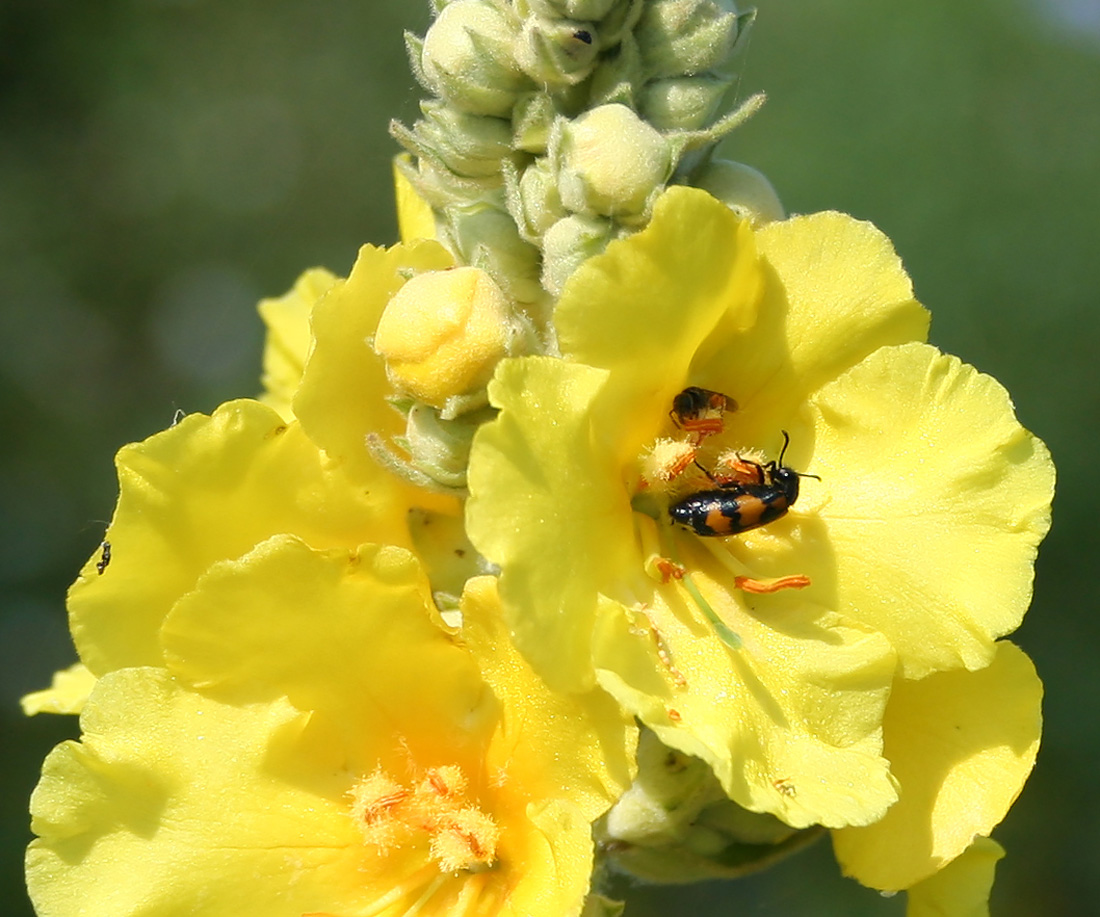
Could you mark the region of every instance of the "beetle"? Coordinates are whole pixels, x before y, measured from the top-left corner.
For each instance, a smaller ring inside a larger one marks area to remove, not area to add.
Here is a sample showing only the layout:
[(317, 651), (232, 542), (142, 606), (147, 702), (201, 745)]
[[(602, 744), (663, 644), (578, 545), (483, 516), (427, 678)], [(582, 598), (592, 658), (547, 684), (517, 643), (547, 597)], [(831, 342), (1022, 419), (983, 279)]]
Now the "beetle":
[(783, 430), (784, 444), (778, 459), (764, 464), (739, 460), (757, 469), (758, 482), (736, 481), (724, 484), (716, 480), (706, 469), (702, 469), (717, 487), (693, 493), (669, 506), (669, 514), (673, 522), (693, 531), (698, 535), (722, 537), (741, 533), (764, 525), (784, 516), (799, 497), (799, 477), (818, 477), (797, 472), (781, 463), (790, 441), (788, 433)]
[(675, 425), (681, 429), (699, 436), (700, 440), (709, 435), (722, 432), (724, 426), (723, 415), (727, 410), (734, 411), (738, 408), (736, 401), (723, 393), (695, 386), (691, 386), (684, 389), (674, 397), (669, 415)]

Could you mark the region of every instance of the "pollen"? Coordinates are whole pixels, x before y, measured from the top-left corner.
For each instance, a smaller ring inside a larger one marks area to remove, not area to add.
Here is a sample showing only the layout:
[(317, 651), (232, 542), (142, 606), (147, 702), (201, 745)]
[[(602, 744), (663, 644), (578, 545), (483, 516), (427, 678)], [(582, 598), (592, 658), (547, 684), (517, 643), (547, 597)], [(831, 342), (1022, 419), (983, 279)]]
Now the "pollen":
[(766, 461), (762, 455), (756, 452), (740, 452), (732, 450), (726, 450), (719, 455), (711, 472), (715, 481), (721, 485), (738, 484), (765, 484), (763, 467)]
[(674, 480), (688, 468), (696, 457), (697, 448), (689, 442), (667, 438), (658, 438), (650, 450), (641, 457), (641, 476), (646, 485), (660, 492), (666, 490), (669, 483)]
[(493, 865), (500, 830), (493, 818), (474, 804), (468, 793), (468, 778), (458, 765), (445, 765), (429, 769), (410, 785), (401, 784), (380, 768), (371, 775), (360, 780), (349, 794), (351, 801), (351, 816), (358, 824), (365, 844), (379, 848), (383, 853), (394, 847), (421, 847), (442, 873), (485, 868)]
[(472, 870), (491, 865), (495, 857), (495, 850), (501, 831), (492, 818), (475, 807), (469, 806), (448, 815), (442, 819), (431, 837), (431, 855), (442, 871)]
[(407, 806), (412, 793), (408, 788), (402, 786), (380, 770), (360, 781), (352, 790), (350, 794), (352, 801), (351, 815), (359, 826), (366, 843), (385, 849), (398, 845), (407, 839), (410, 832), (406, 813), (401, 810)]

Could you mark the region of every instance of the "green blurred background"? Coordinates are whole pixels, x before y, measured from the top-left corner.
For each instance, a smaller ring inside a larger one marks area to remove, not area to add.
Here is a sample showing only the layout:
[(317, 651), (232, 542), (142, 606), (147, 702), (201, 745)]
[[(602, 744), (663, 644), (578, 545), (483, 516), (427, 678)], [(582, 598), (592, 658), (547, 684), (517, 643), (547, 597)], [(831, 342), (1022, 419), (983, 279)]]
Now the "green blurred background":
[[(0, 914), (21, 917), (32, 913), (22, 890), (21, 852), (28, 838), (26, 801), (48, 748), (76, 732), (74, 718), (21, 718), (16, 699), (72, 661), (63, 608), (65, 588), (100, 541), (117, 492), (111, 458), (117, 447), (168, 426), (176, 409), (208, 412), (221, 401), (256, 391), (262, 335), (254, 301), (286, 290), (302, 269), (320, 264), (345, 274), (360, 243), (393, 241), (387, 120), (414, 118), (419, 94), (405, 66), (401, 29), (427, 26), (427, 0), (236, 0), (0, 0), (0, 623), (0, 767)], [(935, 0), (901, 5), (874, 0), (759, 0), (760, 14), (745, 63), (742, 94), (766, 88), (771, 99), (761, 114), (725, 143), (726, 153), (765, 170), (792, 212), (837, 208), (873, 221), (892, 237), (933, 317), (932, 341), (1000, 379), (1014, 395), (1021, 421), (1051, 444), (1061, 474), (1054, 526), (1039, 561), (1035, 604), (1016, 640), (1033, 656), (1047, 685), (1045, 738), (1035, 775), (996, 837), (1008, 847), (994, 894), (995, 915), (1100, 914), (1100, 783), (1097, 779), (1100, 621), (1096, 613), (1097, 493), (1093, 483), (1100, 409), (1100, 0)], [(737, 883), (632, 891), (628, 915), (901, 915), (904, 895), (890, 901), (838, 877), (825, 843), (764, 875)]]

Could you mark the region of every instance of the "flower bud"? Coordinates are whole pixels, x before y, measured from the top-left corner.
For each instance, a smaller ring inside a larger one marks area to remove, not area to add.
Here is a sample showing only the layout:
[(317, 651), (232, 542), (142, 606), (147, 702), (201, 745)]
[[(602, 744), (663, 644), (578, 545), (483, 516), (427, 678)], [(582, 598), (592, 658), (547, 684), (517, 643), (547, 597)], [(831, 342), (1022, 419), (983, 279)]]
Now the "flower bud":
[(443, 420), (435, 409), (425, 404), (416, 404), (411, 409), (407, 418), (404, 444), (408, 451), (410, 462), (414, 467), (445, 487), (460, 488), (466, 486), (466, 473), (473, 436), (480, 424), (476, 421), (487, 419), (476, 415), (466, 415), (454, 420)]
[(785, 211), (776, 191), (768, 179), (759, 171), (745, 164), (726, 160), (712, 160), (692, 175), (692, 184), (711, 194), (755, 227), (774, 221), (784, 219)]
[(543, 237), (543, 258), (542, 281), (544, 287), (554, 296), (559, 295), (568, 279), (581, 264), (589, 258), (602, 252), (615, 234), (615, 226), (609, 219), (574, 214), (553, 224)]
[(545, 153), (552, 125), (557, 114), (553, 101), (547, 93), (534, 92), (521, 95), (512, 111), (513, 144), (516, 149), (539, 155)]
[(634, 31), (649, 78), (697, 74), (719, 66), (730, 56), (739, 33), (738, 15), (733, 0), (649, 0)]
[(544, 17), (551, 18), (558, 17), (594, 21), (600, 20), (617, 4), (622, 4), (629, 0), (528, 0), (527, 5), (531, 11)]
[(433, 159), (417, 154), (415, 165), (403, 170), (406, 177), (419, 196), (433, 208), (442, 211), (449, 207), (464, 203), (472, 198), (490, 195), (502, 188), (503, 180), (499, 174), (478, 178), (460, 176)]
[(571, 211), (602, 214), (619, 218), (643, 213), (652, 197), (668, 178), (671, 168), (669, 147), (663, 137), (629, 108), (620, 104), (602, 105), (585, 113), (564, 127), (559, 178), (559, 188), (563, 204)]
[(512, 128), (508, 120), (465, 113), (440, 102), (425, 102), (420, 105), (425, 118), (416, 123), (413, 133), (415, 140), (457, 175), (472, 177), (486, 177), (500, 175), (502, 158), (514, 158), (511, 143)]
[(685, 76), (654, 80), (645, 85), (639, 95), (638, 104), (640, 115), (657, 129), (663, 131), (690, 131), (704, 127), (716, 113), (732, 80), (708, 74), (697, 76)]
[(615, 54), (604, 56), (594, 71), (589, 83), (590, 102), (588, 108), (594, 108), (607, 104), (623, 104), (633, 107), (637, 87), (641, 86), (645, 81), (645, 76), (636, 44), (629, 36), (622, 43)]
[[(606, 15), (599, 19), (600, 38), (601, 50), (612, 48), (627, 40), (639, 19), (645, 4), (644, 0), (619, 0), (610, 9)], [(586, 19), (593, 18), (577, 13), (574, 18)]]
[(707, 878), (730, 878), (752, 872), (815, 839), (817, 831), (798, 832), (768, 814), (749, 812), (728, 799), (707, 764), (664, 746), (650, 731), (642, 731), (638, 747), (638, 772), (634, 782), (596, 827), (597, 838), (611, 853), (610, 859), (617, 868), (649, 882), (696, 881)]
[(552, 88), (575, 85), (588, 77), (596, 63), (599, 47), (596, 29), (593, 23), (568, 19), (548, 19), (532, 15), (524, 23), (520, 39), (516, 46), (516, 59), (523, 71), (537, 83)]
[(396, 389), (441, 410), (451, 398), (473, 392), (486, 385), (498, 361), (508, 352), (514, 338), (509, 303), (502, 290), (485, 271), (470, 267), (460, 267), (448, 270), (427, 272), (413, 277), (390, 299), (379, 321), (373, 343), (375, 351), (384, 359), (388, 377)]
[(519, 34), (518, 23), (511, 14), (484, 0), (453, 0), (440, 13), (427, 32), (423, 44), (421, 66), (425, 79), (436, 93), (457, 108), (473, 114), (507, 117), (519, 94), (533, 88), (514, 60), (513, 48)]
[(557, 221), (567, 215), (562, 205), (553, 168), (544, 156), (537, 160), (525, 169), (519, 181), (520, 195), (525, 222), (528, 230), (533, 236), (542, 236)]
[(513, 300), (526, 303), (536, 302), (545, 296), (539, 281), (540, 251), (521, 237), (515, 223), (506, 211), (480, 201), (472, 205), (449, 207), (445, 213), (449, 237), (454, 249), (463, 263), (474, 265), (488, 272)]
[(637, 751), (638, 772), (634, 782), (607, 813), (605, 827), (607, 834), (617, 840), (652, 844), (675, 839), (706, 805), (723, 795), (709, 767), (700, 760), (669, 749), (650, 730), (642, 730)]

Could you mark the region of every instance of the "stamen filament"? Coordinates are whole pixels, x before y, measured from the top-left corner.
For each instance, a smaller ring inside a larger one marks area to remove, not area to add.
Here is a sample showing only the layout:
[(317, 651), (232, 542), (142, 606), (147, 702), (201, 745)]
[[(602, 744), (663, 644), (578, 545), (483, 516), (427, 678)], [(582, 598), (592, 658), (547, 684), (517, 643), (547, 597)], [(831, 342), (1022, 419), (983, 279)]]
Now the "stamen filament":
[(729, 649), (740, 650), (743, 644), (741, 638), (726, 625), (713, 609), (697, 587), (690, 573), (680, 560), (676, 546), (675, 537), (669, 537), (670, 527), (662, 527), (660, 536), (663, 552), (675, 563), (684, 568), (684, 573), (679, 581), (688, 592), (719, 637)]
[(414, 891), (417, 887), (426, 883), (434, 876), (437, 880), (444, 877), (439, 876), (438, 869), (435, 864), (430, 862), (421, 868), (415, 871), (406, 879), (392, 888), (385, 894), (367, 906), (365, 910), (358, 912), (357, 917), (375, 917)]
[(440, 874), (425, 890), (417, 900), (409, 909), (405, 911), (402, 917), (416, 917), (422, 910), (424, 906), (433, 895), (442, 887), (450, 876)]

